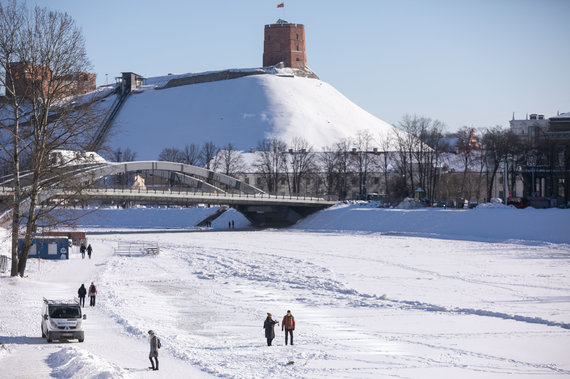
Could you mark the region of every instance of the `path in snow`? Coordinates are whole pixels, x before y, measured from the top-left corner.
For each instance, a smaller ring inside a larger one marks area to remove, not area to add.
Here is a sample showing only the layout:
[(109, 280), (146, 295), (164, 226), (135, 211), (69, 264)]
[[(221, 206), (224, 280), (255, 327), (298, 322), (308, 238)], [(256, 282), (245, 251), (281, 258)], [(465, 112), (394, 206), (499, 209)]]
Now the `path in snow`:
[[(148, 355), (149, 347), (148, 338), (142, 333), (136, 336), (127, 333), (105, 313), (101, 311), (101, 299), (105, 296), (99, 296), (96, 308), (85, 307), (84, 311), (88, 318), (84, 322), (85, 342), (79, 343), (75, 341), (48, 343), (41, 336), (40, 328), (42, 297), (62, 299), (70, 299), (77, 295), (77, 289), (83, 282), (87, 287), (93, 280), (98, 287), (100, 295), (104, 294), (106, 289), (99, 286), (98, 275), (110, 261), (112, 250), (109, 246), (96, 246), (92, 260), (82, 260), (79, 254), (73, 254), (69, 261), (43, 261), (32, 259), (28, 262), (28, 278), (5, 278), (0, 289), (1, 302), (0, 313), (0, 365), (2, 372), (18, 378), (34, 378), (52, 376), (58, 378), (85, 378), (90, 377), (107, 378), (156, 377), (154, 373), (146, 371), (149, 364)], [(161, 374), (173, 377), (182, 374), (205, 376), (192, 366), (161, 351)]]

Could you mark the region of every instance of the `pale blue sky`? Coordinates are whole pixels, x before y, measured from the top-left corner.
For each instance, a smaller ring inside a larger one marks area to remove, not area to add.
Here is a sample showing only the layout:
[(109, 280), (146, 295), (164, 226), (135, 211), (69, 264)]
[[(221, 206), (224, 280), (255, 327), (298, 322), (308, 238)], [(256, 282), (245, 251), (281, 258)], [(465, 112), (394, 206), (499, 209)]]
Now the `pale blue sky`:
[(176, 73), (197, 72), (229, 68), (259, 67), (262, 63), (264, 25), (273, 23), (279, 18), (305, 25), (308, 64), (319, 76), (365, 110), (390, 123), (397, 123), (407, 112), (438, 119), (446, 123), (451, 131), (464, 126), (487, 127), (499, 124), (506, 126), (514, 111), (519, 119), (527, 113), (537, 113), (552, 117), (557, 111), (570, 113), (570, 0), (440, 0), (285, 0), (285, 9), (276, 9), (277, 0), (160, 0), (103, 0), (89, 1), (67, 0), (27, 0), (28, 4), (35, 4), (68, 12), (82, 29), (86, 38), (88, 52), (100, 85), (105, 83), (107, 74), (110, 82), (123, 71), (132, 71), (147, 77)]

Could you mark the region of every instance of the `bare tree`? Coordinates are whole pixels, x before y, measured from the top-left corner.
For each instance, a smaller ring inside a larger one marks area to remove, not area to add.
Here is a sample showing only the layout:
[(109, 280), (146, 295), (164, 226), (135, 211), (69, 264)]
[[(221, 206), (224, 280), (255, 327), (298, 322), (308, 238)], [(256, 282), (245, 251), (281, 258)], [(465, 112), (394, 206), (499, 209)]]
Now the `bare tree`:
[(325, 194), (329, 196), (336, 194), (338, 183), (339, 178), (338, 163), (338, 155), (336, 150), (335, 152), (335, 147), (324, 147), (322, 152), (318, 154), (319, 165), (322, 169), (321, 173), (324, 186)]
[(289, 184), (289, 192), (295, 194), (300, 194), (302, 181), (307, 179), (313, 172), (315, 168), (315, 161), (314, 154), (312, 151), (312, 147), (304, 138), (294, 138), (291, 143), (288, 156), (288, 159), (285, 159), (287, 177)]
[(228, 143), (226, 146), (221, 149), (218, 153), (218, 165), (222, 172), (227, 175), (235, 177), (240, 173), (245, 170), (245, 164), (241, 155), (241, 152), (235, 149), (232, 143)]
[(186, 144), (183, 151), (181, 152), (182, 154), (182, 162), (189, 165), (198, 165), (199, 163), (199, 150), (198, 146), (194, 144), (189, 144), (191, 145)]
[(21, 199), (20, 164), (23, 141), (21, 137), (20, 126), (23, 114), (21, 113), (23, 98), (15, 96), (15, 81), (6, 80), (15, 76), (12, 63), (18, 59), (17, 51), (21, 42), (21, 31), (25, 21), (24, 17), (25, 7), (13, 2), (6, 6), (0, 5), (0, 84), (5, 88), (7, 103), (0, 103), (0, 124), (2, 140), (0, 144), (2, 148), (2, 155), (6, 156), (12, 170), (13, 182), (11, 239), (11, 254), (12, 260), (11, 275), (16, 276), (18, 272), (18, 241), (20, 221), (20, 203)]
[(383, 173), (384, 181), (385, 194), (388, 195), (388, 178), (389, 170), (391, 169), (390, 165), (392, 160), (391, 153), (393, 142), (396, 138), (392, 132), (385, 137), (381, 139), (380, 145), (381, 155), (378, 161), (378, 166)]
[(482, 143), (487, 164), (490, 170), (491, 177), (488, 180), (487, 198), (491, 200), (494, 181), (495, 177), (503, 161), (505, 160), (509, 150), (509, 145), (508, 147), (511, 132), (504, 129), (500, 126), (495, 126), (495, 127), (487, 129), (483, 135), (482, 139)]
[(344, 139), (336, 144), (337, 164), (338, 177), (337, 188), (339, 200), (345, 200), (348, 195), (348, 189), (349, 179), (351, 175), (350, 170), (350, 147), (352, 143), (350, 139)]
[(368, 172), (377, 165), (377, 157), (379, 153), (378, 148), (374, 151), (374, 146), (375, 141), (371, 132), (367, 130), (361, 130), (357, 132), (356, 137), (352, 140), (353, 146), (351, 157), (352, 166), (358, 175), (359, 194), (361, 198), (367, 193), (368, 181)]
[(261, 176), (266, 185), (267, 189), (269, 193), (275, 193), (278, 188), (278, 184), (285, 170), (285, 159), (284, 154), (286, 151), (286, 143), (276, 138), (259, 141), (257, 149), (257, 158), (255, 165), (256, 170)]
[(173, 147), (169, 148), (164, 148), (160, 153), (158, 157), (159, 162), (160, 161), (177, 162), (183, 162), (184, 158), (184, 155), (182, 151), (177, 148)]
[(426, 190), (426, 194), (429, 198), (433, 198), (435, 190), (440, 156), (442, 152), (442, 131), (445, 126), (442, 122), (428, 118), (415, 115), (405, 115), (399, 125), (400, 130), (396, 134), (397, 153), (396, 158), (397, 167), (403, 179), (407, 180), (411, 187), (406, 187), (407, 194), (412, 193), (417, 187), (421, 187)]
[[(0, 45), (0, 64), (4, 72), (4, 83), (8, 98), (16, 98), (7, 104), (15, 116), (3, 127), (4, 131), (8, 130), (13, 142), (11, 152), (15, 158), (13, 170), (15, 178), (21, 173), (16, 150), (25, 151), (29, 158), (29, 178), (24, 189), (14, 180), (15, 195), (12, 207), (13, 232), (17, 231), (20, 220), (25, 220), (25, 232), (16, 272), (12, 271), (12, 275), (24, 275), (28, 254), (37, 222), (48, 214), (56, 205), (42, 208), (40, 194), (55, 183), (61, 184), (66, 178), (62, 176), (60, 168), (51, 164), (49, 158), (50, 152), (59, 148), (80, 148), (87, 145), (97, 129), (92, 126), (102, 120), (91, 106), (96, 99), (89, 101), (84, 99), (74, 102), (60, 100), (78, 90), (67, 78), (78, 72), (86, 72), (89, 66), (83, 37), (70, 15), (37, 7), (30, 11), (15, 1), (5, 6), (0, 5), (0, 28), (8, 28), (10, 41), (1, 30), (2, 41), (9, 43)], [(24, 197), (28, 200), (25, 209), (18, 208)], [(26, 115), (19, 115), (17, 109), (25, 110)]]
[(217, 154), (218, 150), (218, 149), (215, 144), (211, 141), (207, 142), (204, 142), (200, 151), (199, 156), (202, 163), (205, 168), (209, 170), (212, 168), (213, 161)]
[(471, 141), (471, 137), (473, 129), (466, 126), (457, 131), (457, 151), (461, 158), (462, 163), (463, 167), (463, 172), (459, 196), (461, 198), (458, 200), (463, 200), (467, 198), (466, 191), (467, 174), (473, 162), (473, 155), (475, 148)]

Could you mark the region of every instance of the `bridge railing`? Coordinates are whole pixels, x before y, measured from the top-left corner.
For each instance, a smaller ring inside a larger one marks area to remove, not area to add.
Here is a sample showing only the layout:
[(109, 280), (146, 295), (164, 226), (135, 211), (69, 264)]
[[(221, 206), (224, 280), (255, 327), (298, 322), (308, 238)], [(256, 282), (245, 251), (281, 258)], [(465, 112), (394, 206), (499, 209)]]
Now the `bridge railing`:
[[(330, 201), (319, 197), (295, 195), (274, 195), (263, 193), (259, 194), (239, 193), (214, 193), (199, 191), (192, 191), (180, 189), (170, 189), (166, 188), (162, 189), (120, 188), (90, 188), (81, 191), (87, 193), (91, 192), (100, 193), (114, 193), (118, 194), (122, 193), (137, 194), (135, 193), (148, 194), (160, 194), (165, 195), (169, 194), (182, 196), (195, 197), (218, 199), (228, 198), (245, 199), (278, 200), (303, 201), (316, 203), (321, 202), (326, 203), (330, 203)], [(63, 192), (77, 192), (77, 189), (59, 189)], [(81, 197), (81, 192), (77, 194)]]

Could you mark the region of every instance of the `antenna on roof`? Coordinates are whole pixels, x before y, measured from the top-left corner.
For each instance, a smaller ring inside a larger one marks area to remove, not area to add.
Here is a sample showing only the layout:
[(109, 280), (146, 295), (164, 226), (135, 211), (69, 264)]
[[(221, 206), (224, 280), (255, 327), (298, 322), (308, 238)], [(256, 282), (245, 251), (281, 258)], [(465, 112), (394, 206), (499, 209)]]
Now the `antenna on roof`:
[(513, 112), (512, 120), (515, 120), (515, 112)]

